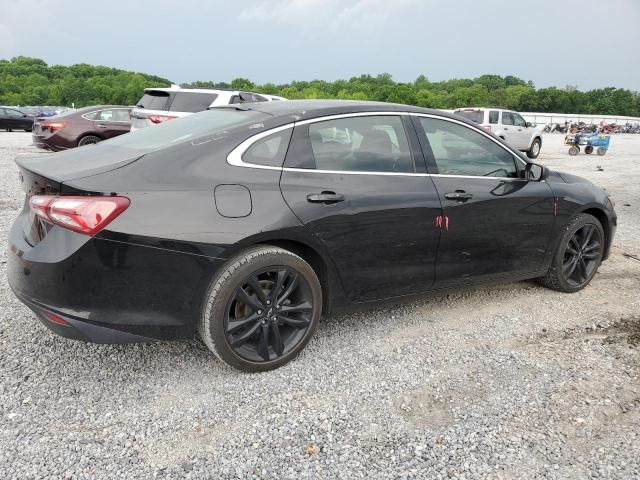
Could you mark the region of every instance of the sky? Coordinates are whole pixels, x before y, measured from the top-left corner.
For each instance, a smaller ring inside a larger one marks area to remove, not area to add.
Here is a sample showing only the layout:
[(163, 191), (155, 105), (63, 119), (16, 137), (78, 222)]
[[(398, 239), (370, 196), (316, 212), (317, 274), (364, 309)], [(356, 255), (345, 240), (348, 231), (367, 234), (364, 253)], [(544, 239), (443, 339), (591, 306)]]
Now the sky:
[(486, 73), (517, 76), (540, 87), (574, 85), (582, 90), (610, 86), (640, 91), (640, 0), (340, 0), (171, 0), (111, 0), (99, 3), (91, 0), (0, 0), (0, 59), (22, 55), (40, 58), (49, 64), (87, 63), (159, 75), (178, 84), (198, 80), (229, 81), (240, 76), (258, 83), (319, 79), (332, 80), (365, 74), (390, 73), (396, 81), (412, 81), (421, 74), (434, 81), (456, 78), (473, 78)]

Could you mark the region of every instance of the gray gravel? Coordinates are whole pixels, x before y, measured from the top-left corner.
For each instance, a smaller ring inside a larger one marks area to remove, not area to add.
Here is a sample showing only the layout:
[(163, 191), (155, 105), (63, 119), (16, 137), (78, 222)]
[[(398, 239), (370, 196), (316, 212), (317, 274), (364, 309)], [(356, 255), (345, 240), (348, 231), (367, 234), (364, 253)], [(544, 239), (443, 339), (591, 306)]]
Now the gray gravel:
[(13, 478), (391, 478), (528, 479), (640, 478), (640, 299), (640, 262), (623, 254), (640, 255), (640, 136), (616, 136), (606, 157), (569, 157), (559, 135), (545, 137), (541, 162), (589, 177), (616, 195), (620, 222), (613, 258), (604, 265), (590, 287), (576, 295), (559, 294), (526, 282), (326, 319), (301, 357), (283, 368), (266, 374), (242, 374), (223, 366), (198, 341), (126, 346), (96, 346), (66, 340), (49, 333), (12, 295), (6, 282), (6, 232), (23, 201), (13, 160), (17, 154), (33, 152), (28, 134), (0, 132), (0, 419), (0, 479)]

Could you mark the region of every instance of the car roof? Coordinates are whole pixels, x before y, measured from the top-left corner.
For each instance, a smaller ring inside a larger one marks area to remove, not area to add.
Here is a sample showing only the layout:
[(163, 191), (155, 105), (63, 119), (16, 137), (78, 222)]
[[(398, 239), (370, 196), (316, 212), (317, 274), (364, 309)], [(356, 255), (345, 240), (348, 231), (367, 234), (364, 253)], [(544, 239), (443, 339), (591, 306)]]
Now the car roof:
[(277, 117), (290, 117), (294, 120), (301, 120), (315, 118), (324, 116), (363, 112), (408, 112), (430, 114), (456, 119), (460, 122), (460, 117), (444, 111), (401, 104), (367, 101), (333, 100), (290, 100), (283, 102), (266, 102), (248, 103), (216, 106), (212, 108), (233, 108), (245, 110), (253, 110)]
[[(237, 94), (241, 92), (237, 90), (214, 89), (206, 88), (190, 88), (168, 87), (152, 87), (150, 88), (145, 88), (144, 92), (156, 91), (167, 92), (176, 92), (199, 93), (208, 93), (213, 94), (228, 93)], [(251, 92), (247, 90), (244, 92), (251, 93), (258, 93), (256, 92)]]

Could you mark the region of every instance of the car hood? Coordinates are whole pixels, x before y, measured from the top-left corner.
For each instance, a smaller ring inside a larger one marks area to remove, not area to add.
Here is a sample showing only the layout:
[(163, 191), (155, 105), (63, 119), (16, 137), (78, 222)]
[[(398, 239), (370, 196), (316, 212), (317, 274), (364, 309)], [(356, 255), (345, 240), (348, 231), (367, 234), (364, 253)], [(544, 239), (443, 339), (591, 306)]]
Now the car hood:
[(550, 169), (547, 179), (548, 182), (557, 182), (571, 184), (582, 184), (593, 185), (592, 182), (582, 177), (573, 174), (551, 170)]

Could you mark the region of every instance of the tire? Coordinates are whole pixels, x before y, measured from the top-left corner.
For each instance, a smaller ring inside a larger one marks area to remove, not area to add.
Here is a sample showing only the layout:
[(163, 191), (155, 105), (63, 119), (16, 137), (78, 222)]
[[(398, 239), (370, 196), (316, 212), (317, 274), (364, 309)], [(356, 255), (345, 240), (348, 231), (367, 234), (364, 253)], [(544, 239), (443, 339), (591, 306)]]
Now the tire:
[(589, 145), (587, 146), (586, 146), (584, 150), (585, 154), (590, 154), (592, 153), (594, 149), (593, 146)]
[(99, 143), (102, 139), (98, 137), (93, 135), (86, 135), (80, 139), (78, 143), (78, 147), (81, 147), (87, 145)]
[[(229, 259), (213, 279), (204, 297), (198, 328), (200, 337), (210, 350), (223, 362), (235, 368), (249, 372), (260, 372), (275, 369), (287, 363), (297, 356), (310, 340), (318, 325), (322, 308), (322, 290), (317, 275), (309, 264), (298, 256), (284, 249), (265, 245), (250, 248)], [(263, 299), (256, 289), (251, 287), (250, 282), (262, 291)], [(291, 288), (292, 293), (284, 297)], [(283, 272), (289, 272), (288, 278)], [(283, 281), (279, 281), (281, 272)]]
[(539, 156), (540, 151), (541, 147), (541, 141), (539, 138), (535, 138), (532, 143), (530, 148), (526, 153), (528, 158), (535, 159)]
[(571, 146), (568, 152), (570, 156), (576, 156), (580, 151), (579, 147), (575, 146)]
[(32, 132), (32, 129), (24, 129), (25, 132)]
[[(553, 256), (551, 264), (545, 276), (538, 279), (543, 286), (555, 290), (568, 293), (574, 293), (586, 287), (592, 279), (601, 263), (604, 250), (605, 240), (604, 230), (598, 219), (588, 214), (578, 214), (571, 219), (566, 226)], [(581, 251), (581, 234), (588, 231), (591, 226), (591, 234), (590, 238), (593, 243), (587, 243)], [(575, 257), (570, 251), (574, 250), (582, 252), (577, 255), (583, 261), (577, 260), (573, 266), (570, 259)], [(597, 243), (599, 245), (597, 249), (590, 248)], [(581, 263), (585, 264), (584, 270), (582, 271)]]
[(597, 155), (602, 156), (606, 154), (607, 149), (603, 147), (598, 147), (597, 151)]

